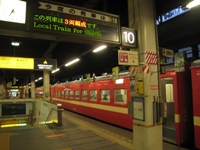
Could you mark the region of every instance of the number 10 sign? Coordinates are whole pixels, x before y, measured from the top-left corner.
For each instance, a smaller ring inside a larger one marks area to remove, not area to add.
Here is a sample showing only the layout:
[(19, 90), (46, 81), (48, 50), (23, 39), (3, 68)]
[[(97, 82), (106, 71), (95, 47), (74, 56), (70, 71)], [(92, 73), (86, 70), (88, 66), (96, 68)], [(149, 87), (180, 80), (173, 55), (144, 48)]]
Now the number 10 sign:
[(122, 27), (121, 30), (122, 36), (121, 34), (122, 38), (122, 46), (131, 47), (137, 47), (137, 41), (136, 30), (134, 29)]

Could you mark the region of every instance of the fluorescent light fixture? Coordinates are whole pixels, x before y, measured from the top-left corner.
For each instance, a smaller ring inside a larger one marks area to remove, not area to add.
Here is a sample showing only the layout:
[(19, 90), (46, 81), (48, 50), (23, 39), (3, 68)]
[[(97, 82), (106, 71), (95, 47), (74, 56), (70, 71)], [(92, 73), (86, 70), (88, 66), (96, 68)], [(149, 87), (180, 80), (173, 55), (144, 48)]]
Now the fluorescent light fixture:
[(51, 73), (54, 73), (60, 70), (58, 67), (57, 69), (52, 71)]
[(118, 79), (114, 82), (117, 84), (123, 84), (124, 83), (124, 79)]
[(81, 59), (77, 58), (65, 64), (65, 66), (69, 66), (74, 63), (79, 61)]
[(12, 43), (11, 41), (11, 45), (14, 46), (19, 46), (20, 44), (20, 42), (13, 41)]
[(42, 77), (41, 77), (39, 78), (38, 79), (38, 80), (42, 80)]
[(196, 6), (200, 5), (200, 0), (194, 0), (190, 2), (186, 5), (186, 8), (192, 8)]
[(98, 52), (106, 48), (108, 46), (105, 45), (103, 45), (93, 50), (94, 53)]
[(38, 82), (38, 79), (36, 79), (35, 82)]

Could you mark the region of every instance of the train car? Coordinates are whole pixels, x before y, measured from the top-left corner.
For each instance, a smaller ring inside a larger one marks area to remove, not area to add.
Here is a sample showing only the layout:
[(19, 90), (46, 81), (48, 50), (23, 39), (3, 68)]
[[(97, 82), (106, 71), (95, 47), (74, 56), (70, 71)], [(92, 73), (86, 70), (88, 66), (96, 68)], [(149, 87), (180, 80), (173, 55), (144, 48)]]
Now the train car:
[(189, 143), (193, 141), (193, 128), (192, 99), (192, 92), (191, 87), (190, 72), (189, 68), (190, 64), (185, 64), (185, 70), (181, 72), (177, 72), (174, 68), (173, 66), (168, 66), (169, 68), (166, 73), (167, 74), (161, 74), (161, 94), (163, 101), (165, 104), (165, 109), (166, 111), (163, 120), (163, 136), (164, 140), (172, 142), (178, 144), (176, 145), (181, 145), (185, 143)]
[(131, 99), (130, 94), (130, 76), (122, 76), (119, 83), (118, 80), (114, 80), (110, 78), (105, 77), (97, 78), (96, 77), (95, 82), (84, 82), (78, 81), (57, 85), (51, 86), (51, 94), (52, 101), (57, 103), (61, 103), (63, 107), (69, 110), (97, 119), (116, 125), (129, 129), (132, 129), (132, 117), (128, 113), (128, 103)]
[[(128, 103), (131, 99), (130, 95), (131, 85), (130, 78), (129, 74), (120, 77), (122, 82), (117, 82), (111, 77), (103, 77), (97, 78), (94, 83), (93, 81), (89, 82), (76, 81), (58, 84), (51, 86), (51, 98), (53, 102), (62, 104), (63, 108), (81, 114), (100, 120), (119, 126), (129, 129), (133, 130), (133, 122), (132, 117), (128, 113)], [(193, 140), (193, 123), (191, 90), (191, 86), (189, 70), (189, 65), (185, 65), (186, 69), (184, 72), (177, 72), (173, 69), (168, 69), (166, 73), (161, 75), (161, 90), (162, 98), (165, 104), (165, 110), (166, 112), (163, 119), (163, 136), (164, 140), (174, 143), (178, 145), (182, 145)]]
[(37, 89), (36, 87), (35, 93), (35, 97), (42, 100), (43, 98), (43, 87), (38, 87)]
[(200, 149), (200, 92), (199, 94), (200, 90), (200, 60), (198, 60), (193, 63), (192, 62), (192, 67), (190, 68), (191, 70), (192, 85), (193, 99), (193, 111), (194, 127), (194, 144), (196, 148)]

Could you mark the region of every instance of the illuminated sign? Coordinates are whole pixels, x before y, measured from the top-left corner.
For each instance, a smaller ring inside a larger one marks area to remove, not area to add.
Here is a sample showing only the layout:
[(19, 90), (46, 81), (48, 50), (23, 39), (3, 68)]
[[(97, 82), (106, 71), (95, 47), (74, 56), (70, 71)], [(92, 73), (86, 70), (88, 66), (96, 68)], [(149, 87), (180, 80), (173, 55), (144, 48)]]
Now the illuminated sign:
[(122, 27), (121, 29), (122, 35), (121, 34), (122, 38), (122, 46), (135, 47), (137, 46), (137, 41), (136, 30), (134, 29)]
[(120, 34), (119, 29), (120, 25), (119, 16), (114, 15), (101, 12), (92, 10), (86, 10), (82, 8), (77, 8), (70, 6), (62, 6), (59, 4), (53, 4), (40, 1), (32, 1), (31, 8), (29, 30), (37, 31), (41, 32), (50, 33), (55, 33), (59, 36), (60, 35), (68, 37), (68, 36), (73, 37), (77, 37), (83, 39), (94, 41), (94, 40), (118, 44), (120, 43), (119, 33)]
[(33, 69), (34, 65), (34, 60), (33, 58), (29, 58), (13, 57), (8, 57), (0, 56), (0, 68), (15, 69)]
[(185, 10), (181, 8), (183, 7), (180, 6), (166, 13), (159, 16), (158, 17), (156, 21), (157, 25), (159, 25), (159, 24), (169, 20), (178, 16), (190, 10), (191, 9), (187, 9)]
[(18, 92), (20, 90), (16, 89), (10, 89), (10, 92)]
[(53, 59), (49, 59), (35, 58), (30, 58), (14, 57), (10, 57), (0, 56), (0, 68), (13, 69), (23, 69), (40, 70), (53, 70), (57, 68), (57, 60)]
[(39, 58), (35, 58), (34, 61), (35, 62), (34, 65), (34, 70), (55, 70), (57, 67), (57, 60), (53, 59), (49, 59)]

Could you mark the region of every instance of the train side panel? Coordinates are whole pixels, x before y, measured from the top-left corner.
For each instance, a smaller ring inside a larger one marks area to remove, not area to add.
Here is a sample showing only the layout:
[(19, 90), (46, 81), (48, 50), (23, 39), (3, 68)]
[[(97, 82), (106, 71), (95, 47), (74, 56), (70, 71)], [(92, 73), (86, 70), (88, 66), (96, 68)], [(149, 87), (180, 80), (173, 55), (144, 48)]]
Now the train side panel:
[[(161, 77), (162, 79), (166, 79), (166, 80), (171, 78), (173, 82), (172, 81), (173, 89), (173, 96), (174, 100), (171, 102), (167, 102), (167, 104), (169, 108), (167, 108), (168, 114), (169, 114), (174, 111), (174, 117), (172, 113), (171, 114), (171, 118), (174, 118), (175, 127), (173, 130), (173, 120), (171, 120), (170, 124), (167, 125), (163, 124), (163, 127), (164, 137), (175, 139), (175, 143), (179, 145), (181, 145), (185, 143), (190, 142), (193, 140), (192, 119), (192, 105), (191, 84), (189, 70), (187, 65), (184, 67), (186, 68), (185, 72), (177, 72), (174, 70), (168, 70), (166, 74), (162, 74)], [(173, 132), (174, 129), (175, 137), (170, 135), (169, 134)]]
[[(127, 104), (130, 100), (130, 78), (128, 77), (124, 77), (123, 79), (123, 83), (121, 84), (116, 84), (114, 79), (109, 79), (101, 80), (89, 83), (84, 83), (66, 84), (64, 89), (68, 89), (63, 92), (64, 93), (68, 93), (69, 97), (64, 97), (58, 96), (62, 94), (52, 94), (55, 96), (52, 96), (52, 100), (57, 103), (61, 103), (63, 107), (74, 112), (89, 116), (93, 118), (97, 119), (116, 125), (121, 126), (125, 128), (132, 129), (132, 118), (128, 113), (128, 108)], [(70, 91), (73, 92), (74, 97), (70, 97)], [(108, 100), (104, 100), (105, 95), (107, 95)], [(87, 93), (87, 97), (85, 99), (84, 92)], [(80, 94), (77, 98), (76, 96), (78, 92), (80, 92)], [(55, 89), (54, 93), (57, 92)]]
[(200, 66), (195, 66), (197, 67), (191, 67), (191, 73), (192, 83), (193, 99), (193, 111), (194, 127), (194, 137), (195, 141), (194, 139), (195, 147), (199, 149), (200, 149)]

